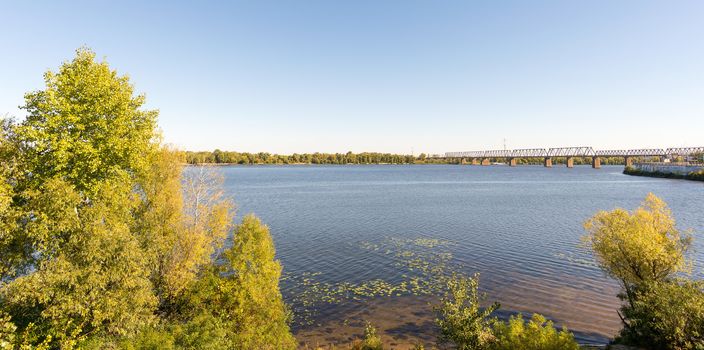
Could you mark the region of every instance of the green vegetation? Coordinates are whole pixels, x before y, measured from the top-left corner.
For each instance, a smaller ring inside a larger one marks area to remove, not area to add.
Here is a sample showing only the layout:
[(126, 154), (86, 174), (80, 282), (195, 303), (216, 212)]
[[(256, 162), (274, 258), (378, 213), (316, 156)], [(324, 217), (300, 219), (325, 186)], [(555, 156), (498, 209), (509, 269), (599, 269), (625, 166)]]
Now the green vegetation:
[[(26, 119), (21, 122), (3, 119), (0, 135), (0, 303), (0, 348), (70, 349), (74, 348), (175, 349), (179, 348), (240, 349), (288, 349), (296, 347), (288, 327), (289, 315), (277, 286), (282, 267), (274, 259), (274, 249), (268, 229), (255, 218), (247, 215), (239, 225), (233, 225), (233, 206), (219, 188), (220, 179), (208, 170), (183, 172), (183, 155), (162, 145), (156, 130), (157, 111), (143, 110), (144, 96), (135, 95), (127, 77), (119, 75), (104, 62), (96, 62), (94, 52), (80, 48), (75, 58), (45, 76), (46, 88), (25, 95)], [(233, 246), (223, 251), (224, 240), (234, 227)]]
[(383, 343), (380, 337), (378, 336), (376, 328), (370, 323), (367, 322), (365, 326), (364, 335), (363, 340), (354, 343), (351, 348), (353, 350), (383, 350)]
[(454, 343), (458, 350), (466, 350), (485, 349), (493, 339), (490, 325), (490, 315), (501, 306), (497, 302), (484, 309), (480, 308), (480, 302), (484, 297), (478, 293), (479, 274), (471, 278), (454, 276), (449, 282), (447, 295), (442, 299), (437, 311), (439, 316), (436, 322), (440, 328), (441, 340)]
[(289, 285), (289, 290), (287, 295), (294, 310), (294, 325), (313, 325), (318, 306), (328, 304), (338, 304), (351, 301), (355, 302), (381, 296), (400, 296), (404, 295), (423, 296), (440, 295), (446, 288), (449, 277), (456, 268), (449, 263), (453, 256), (447, 250), (454, 244), (446, 240), (424, 238), (410, 239), (401, 239), (391, 237), (376, 243), (362, 242), (361, 247), (371, 253), (382, 254), (393, 260), (395, 266), (405, 271), (400, 281), (391, 282), (380, 279), (376, 279), (355, 283), (345, 281), (336, 283), (320, 281), (322, 277), (320, 272), (309, 273), (305, 272), (300, 274), (288, 273), (283, 278)]
[[(426, 154), (422, 153), (418, 156), (371, 152), (355, 153), (350, 152), (344, 153), (311, 153), (286, 155), (272, 154), (264, 152), (253, 153), (215, 150), (211, 151), (185, 151), (186, 163), (191, 164), (236, 164), (245, 165), (268, 164), (327, 164), (332, 165), (355, 164), (458, 164), (461, 160), (457, 158), (429, 158)], [(602, 165), (622, 165), (626, 163), (623, 157), (604, 157), (600, 159)], [(543, 158), (517, 158), (516, 162), (520, 165), (543, 165)], [(575, 157), (573, 160), (575, 165), (586, 165), (591, 164), (592, 159), (588, 157)], [(557, 157), (553, 159), (553, 164), (566, 164), (566, 157)], [(508, 162), (504, 158), (492, 158), (490, 162)]]
[(678, 272), (687, 270), (689, 265), (684, 256), (691, 244), (691, 235), (677, 230), (671, 213), (664, 201), (649, 193), (641, 206), (631, 213), (623, 209), (616, 209), (610, 212), (601, 211), (586, 222), (585, 227), (588, 233), (584, 238), (585, 242), (591, 248), (600, 267), (610, 276), (618, 280), (623, 288), (627, 301), (632, 301), (638, 288), (649, 282), (657, 282), (662, 281)]
[[(294, 316), (284, 303), (279, 287), (282, 271), (268, 227), (249, 214), (238, 224), (234, 222), (234, 205), (223, 195), (221, 176), (206, 167), (184, 171), (183, 162), (201, 163), (201, 153), (184, 154), (162, 145), (156, 128), (157, 111), (144, 110), (145, 96), (135, 94), (127, 78), (116, 73), (89, 50), (79, 49), (75, 58), (45, 76), (45, 88), (25, 95), (26, 120), (2, 120), (0, 131), (0, 349), (295, 349), (296, 342), (288, 327)], [(651, 349), (704, 349), (704, 283), (685, 278), (693, 263), (686, 257), (692, 242), (691, 233), (678, 231), (670, 211), (661, 199), (649, 194), (641, 207), (632, 212), (621, 209), (598, 213), (585, 223), (585, 241), (602, 269), (621, 284), (623, 330), (618, 341)], [(395, 239), (363, 244), (363, 249), (390, 256), (406, 273), (398, 283), (375, 280), (362, 283), (325, 284), (315, 280), (316, 274), (283, 277), (299, 284), (292, 289), (300, 318), (311, 305), (380, 296), (445, 294), (437, 309), (442, 339), (462, 350), (479, 349), (577, 349), (573, 335), (537, 314), (526, 322), (520, 314), (504, 322), (491, 317), (498, 304), (482, 308), (477, 275), (463, 278), (451, 264), (450, 242), (426, 238), (405, 240)], [(404, 163), (426, 162), (426, 158), (383, 154), (307, 155), (278, 156), (215, 152), (211, 154), (214, 163), (266, 164), (297, 163), (331, 164)], [(366, 325), (364, 339), (352, 345), (353, 349), (382, 350), (384, 342), (370, 323)], [(224, 244), (231, 233), (231, 245)]]
[(448, 291), (437, 310), (439, 315), (436, 322), (441, 332), (441, 340), (454, 344), (458, 350), (507, 350), (514, 349), (537, 350), (573, 350), (580, 349), (572, 334), (566, 330), (558, 331), (554, 328), (553, 323), (535, 313), (530, 321), (524, 322), (521, 314), (513, 316), (506, 322), (491, 318), (491, 314), (499, 308), (499, 304), (495, 303), (486, 308), (481, 308), (480, 305), (484, 298), (478, 291), (479, 274), (472, 277), (455, 276), (449, 281)]
[(188, 325), (197, 334), (198, 341), (185, 347), (193, 347), (204, 342), (217, 344), (221, 349), (286, 349), (295, 348), (295, 343), (288, 326), (289, 313), (282, 301), (278, 286), (281, 269), (280, 264), (274, 260), (274, 246), (267, 227), (262, 225), (256, 217), (249, 214), (235, 230), (232, 247), (224, 251), (219, 264), (209, 266), (185, 295), (179, 316), (192, 320)]
[(677, 231), (671, 212), (664, 202), (650, 193), (641, 206), (632, 212), (620, 209), (609, 212), (599, 212), (585, 223), (587, 234), (584, 239), (600, 266), (607, 274), (620, 282), (623, 292), (618, 296), (625, 302), (620, 313), (623, 323), (619, 342), (649, 349), (704, 349), (704, 289), (701, 282), (681, 278), (691, 269), (691, 261), (685, 257), (691, 246), (691, 233)]
[(623, 172), (625, 175), (642, 176), (660, 178), (682, 179), (698, 181), (704, 181), (704, 170), (694, 171), (687, 174), (682, 174), (665, 172), (657, 171), (644, 171), (640, 169), (633, 167), (626, 167)]
[(630, 308), (624, 309), (624, 317), (630, 321), (628, 330), (624, 332), (622, 342), (638, 345), (655, 349), (704, 349), (704, 283), (700, 281), (692, 281), (684, 279), (675, 279), (670, 281), (650, 283), (637, 296)]
[(262, 152), (258, 153), (242, 153), (216, 150), (212, 152), (186, 152), (186, 161), (190, 164), (240, 164), (244, 165), (265, 164), (381, 164), (412, 164), (425, 162), (427, 158), (423, 153), (417, 157), (409, 155), (403, 155), (384, 153), (354, 153), (350, 152), (346, 153), (324, 153), (281, 155), (266, 153)]
[(492, 325), (492, 331), (494, 339), (490, 344), (488, 348), (491, 350), (511, 350), (515, 349), (534, 350), (578, 350), (579, 346), (575, 341), (573, 335), (565, 329), (558, 331), (554, 328), (552, 321), (547, 321), (542, 315), (534, 314), (530, 321), (524, 322), (521, 314), (511, 317), (507, 323), (498, 321), (494, 321)]

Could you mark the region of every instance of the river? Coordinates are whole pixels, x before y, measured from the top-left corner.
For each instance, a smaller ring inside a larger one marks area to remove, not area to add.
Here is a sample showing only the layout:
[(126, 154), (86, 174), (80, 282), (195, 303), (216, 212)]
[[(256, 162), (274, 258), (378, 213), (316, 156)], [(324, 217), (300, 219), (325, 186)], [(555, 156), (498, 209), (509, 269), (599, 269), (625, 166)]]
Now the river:
[[(634, 177), (621, 174), (622, 166), (605, 166), (597, 171), (586, 166), (546, 168), (535, 166), (378, 165), (374, 166), (226, 166), (217, 168), (224, 174), (226, 192), (237, 202), (238, 214), (254, 213), (270, 226), (286, 277), (282, 282), (282, 293), (297, 313), (294, 329), (300, 341), (322, 343), (344, 340), (360, 333), (364, 320), (375, 322), (384, 336), (396, 345), (434, 340), (433, 313), (429, 305), (438, 299), (429, 288), (440, 280), (432, 280), (412, 292), (408, 284), (409, 276), (440, 274), (418, 264), (428, 261), (465, 274), (480, 273), (480, 289), (487, 293), (488, 301), (499, 301), (502, 306), (500, 317), (517, 311), (526, 314), (539, 312), (573, 331), (580, 342), (604, 343), (618, 331), (618, 286), (594, 265), (591, 257), (580, 245), (584, 221), (597, 211), (619, 207), (634, 209), (650, 191), (670, 204), (680, 229), (692, 229), (695, 233), (693, 258), (697, 267), (704, 266), (704, 184), (700, 182)], [(315, 303), (315, 295), (329, 298), (327, 302)], [(702, 277), (701, 269), (697, 268), (694, 275)]]

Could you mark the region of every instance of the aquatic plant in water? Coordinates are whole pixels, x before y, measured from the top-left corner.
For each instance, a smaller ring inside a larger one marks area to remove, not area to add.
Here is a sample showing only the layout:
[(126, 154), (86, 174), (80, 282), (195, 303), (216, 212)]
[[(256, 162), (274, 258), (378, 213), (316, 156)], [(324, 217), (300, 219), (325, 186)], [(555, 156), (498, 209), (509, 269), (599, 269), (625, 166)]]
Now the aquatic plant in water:
[(386, 297), (439, 295), (446, 288), (448, 280), (454, 271), (458, 271), (458, 266), (452, 264), (453, 256), (449, 249), (454, 243), (446, 240), (431, 238), (404, 239), (393, 237), (389, 237), (379, 242), (360, 242), (360, 249), (384, 255), (398, 268), (403, 272), (400, 281), (393, 282), (382, 279), (372, 279), (356, 283), (348, 282), (325, 282), (321, 272), (285, 273), (281, 281), (288, 285), (285, 296), (292, 308), (294, 326), (313, 325), (318, 309), (325, 305), (341, 304), (347, 301), (360, 301), (378, 297)]

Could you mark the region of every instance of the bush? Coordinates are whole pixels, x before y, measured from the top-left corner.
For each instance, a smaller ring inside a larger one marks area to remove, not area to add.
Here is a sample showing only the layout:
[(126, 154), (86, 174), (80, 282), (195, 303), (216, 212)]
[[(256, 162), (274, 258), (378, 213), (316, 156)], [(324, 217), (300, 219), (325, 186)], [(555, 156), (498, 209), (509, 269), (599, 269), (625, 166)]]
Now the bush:
[(381, 338), (378, 336), (376, 328), (370, 323), (368, 321), (365, 326), (364, 337), (363, 341), (354, 343), (351, 350), (383, 350), (383, 344)]
[(530, 350), (578, 350), (579, 346), (574, 339), (573, 335), (565, 329), (559, 332), (553, 327), (553, 323), (541, 315), (535, 313), (530, 321), (524, 322), (521, 313), (516, 316), (512, 316), (507, 323), (495, 320), (492, 325), (494, 340), (488, 347), (491, 350), (511, 350), (515, 349)]
[(17, 327), (11, 322), (10, 316), (5, 314), (0, 311), (0, 350), (11, 349), (13, 348), (13, 344), (15, 340), (15, 331)]
[(498, 302), (485, 309), (480, 309), (480, 302), (484, 297), (478, 293), (479, 274), (475, 274), (474, 277), (462, 277), (454, 276), (448, 283), (448, 294), (442, 299), (438, 312), (440, 317), (436, 320), (441, 332), (440, 340), (454, 343), (458, 350), (467, 350), (484, 349), (491, 340), (492, 336), (489, 326), (489, 317), (499, 306)]
[(704, 349), (704, 283), (682, 280), (677, 281), (651, 283), (638, 294), (632, 306), (624, 308), (624, 315), (631, 321), (621, 332), (621, 342), (637, 345), (651, 349), (668, 349), (687, 350)]
[(176, 348), (174, 342), (174, 337), (168, 332), (161, 331), (156, 329), (148, 329), (140, 334), (129, 347), (136, 350), (171, 350)]
[(228, 324), (219, 318), (208, 313), (204, 313), (194, 317), (183, 325), (173, 327), (173, 332), (176, 339), (176, 344), (179, 348), (188, 349), (217, 350), (225, 350), (234, 347), (233, 343), (236, 338), (229, 334)]
[(687, 175), (687, 178), (691, 180), (704, 181), (704, 170), (700, 170), (698, 171), (692, 172)]

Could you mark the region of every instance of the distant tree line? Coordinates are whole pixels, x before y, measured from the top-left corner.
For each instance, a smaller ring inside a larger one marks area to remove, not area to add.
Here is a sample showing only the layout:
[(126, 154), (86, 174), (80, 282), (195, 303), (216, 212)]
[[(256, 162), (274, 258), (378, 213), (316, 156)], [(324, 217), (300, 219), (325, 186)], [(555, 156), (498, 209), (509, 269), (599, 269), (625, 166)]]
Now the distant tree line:
[(213, 151), (186, 152), (186, 161), (190, 164), (240, 164), (244, 165), (265, 164), (414, 164), (419, 162), (423, 162), (426, 158), (425, 153), (419, 156), (372, 152), (354, 153), (350, 152), (344, 153), (312, 153), (285, 155), (273, 154), (264, 152), (254, 153), (223, 151), (217, 149)]
[[(188, 151), (184, 153), (188, 164), (235, 164), (246, 165), (269, 164), (331, 164), (335, 165), (354, 164), (460, 164), (461, 158), (429, 158), (424, 152), (417, 156), (387, 153), (370, 152), (356, 153), (351, 152), (343, 153), (310, 153), (283, 155), (264, 152), (254, 153), (216, 150), (212, 151)], [(622, 165), (626, 162), (623, 157), (601, 157), (601, 165)], [(544, 162), (543, 158), (516, 158), (518, 165), (540, 165)], [(580, 165), (591, 164), (591, 157), (574, 157), (574, 165)], [(566, 157), (557, 157), (553, 159), (553, 164), (566, 164)], [(508, 162), (502, 158), (491, 158), (491, 162)]]

